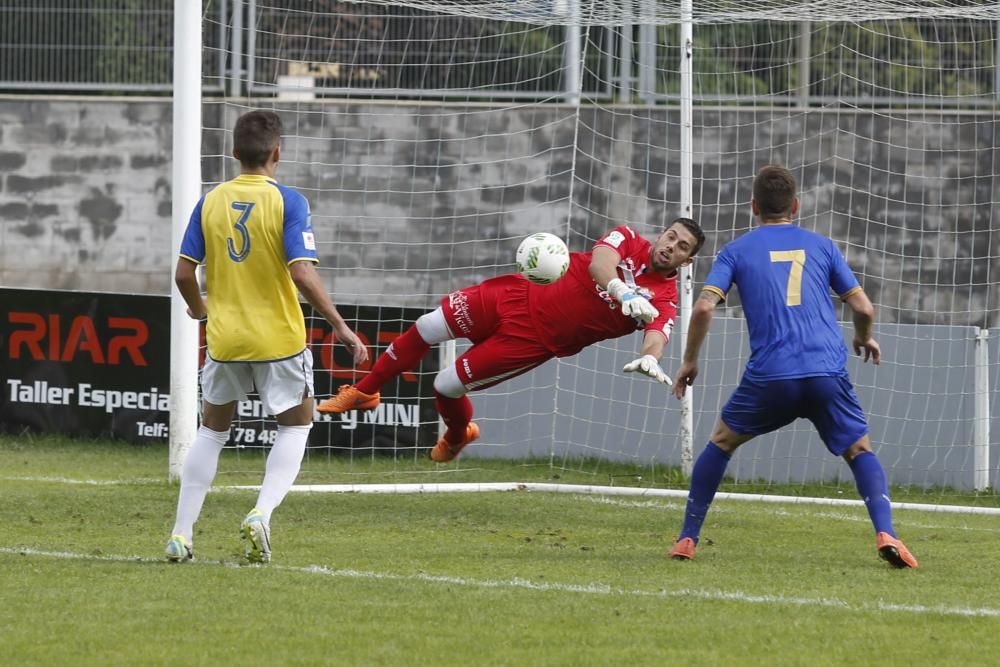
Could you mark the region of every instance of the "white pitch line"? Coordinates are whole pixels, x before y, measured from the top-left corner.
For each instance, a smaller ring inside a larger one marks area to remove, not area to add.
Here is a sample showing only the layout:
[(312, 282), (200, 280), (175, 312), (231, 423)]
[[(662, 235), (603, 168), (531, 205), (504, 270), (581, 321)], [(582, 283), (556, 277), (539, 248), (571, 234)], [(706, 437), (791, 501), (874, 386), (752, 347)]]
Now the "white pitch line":
[(45, 476), (0, 476), (0, 480), (5, 481), (39, 482), (48, 483), (55, 483), (73, 485), (103, 486), (124, 485), (138, 485), (159, 484), (165, 481), (161, 479), (147, 478), (136, 478), (117, 480), (108, 480), (76, 479), (63, 477)]
[[(407, 494), (514, 491), (560, 493), (653, 498), (674, 498), (686, 500), (689, 491), (684, 490), (637, 487), (625, 487), (534, 482), (474, 482), (470, 483), (394, 483), (294, 485), (291, 490), (295, 492), (332, 493)], [(864, 507), (861, 499), (840, 499), (743, 493), (718, 492), (715, 499), (775, 504)], [(937, 513), (962, 513), (1000, 516), (1000, 507), (981, 507), (922, 503), (894, 502), (892, 506), (894, 510), (913, 510)], [(227, 489), (259, 491), (261, 485), (237, 485), (220, 488)]]
[[(326, 493), (405, 494), (460, 493), (511, 491), (538, 492), (654, 498), (674, 498), (686, 501), (687, 490), (566, 484), (531, 482), (482, 482), (478, 483), (377, 483), (355, 484), (316, 484), (294, 485), (290, 490), (294, 492)], [(837, 506), (864, 507), (861, 500), (742, 493), (718, 492), (715, 499), (772, 504), (786, 504), (800, 506)], [(983, 507), (922, 503), (893, 502), (893, 510), (910, 510), (946, 514), (967, 514), (1000, 516), (1000, 507)], [(21, 477), (12, 476), (0, 478), (9, 481), (35, 481), (91, 485), (119, 485), (159, 483), (163, 480), (137, 478), (132, 480), (80, 480), (58, 477)], [(260, 485), (213, 486), (212, 491), (244, 490), (259, 491)]]
[[(853, 604), (847, 601), (834, 598), (817, 598), (751, 594), (738, 591), (684, 589), (651, 591), (647, 590), (625, 589), (601, 583), (575, 584), (552, 582), (537, 582), (523, 578), (505, 579), (475, 579), (448, 575), (412, 574), (400, 574), (348, 569), (334, 569), (317, 565), (300, 567), (271, 564), (254, 568), (343, 579), (359, 579), (383, 581), (421, 582), (482, 588), (521, 589), (534, 591), (668, 599), (693, 597), (705, 600), (785, 606), (832, 608), (863, 612), (892, 612), (967, 617), (1000, 617), (1000, 609), (987, 607), (952, 607), (941, 605), (934, 606), (885, 602)], [(163, 560), (139, 556), (109, 555), (105, 556), (68, 552), (49, 551), (26, 547), (0, 547), (0, 554), (29, 556), (88, 561), (124, 563), (156, 563), (171, 567), (214, 566), (238, 569), (243, 566), (235, 562), (203, 561), (185, 565), (169, 564)]]

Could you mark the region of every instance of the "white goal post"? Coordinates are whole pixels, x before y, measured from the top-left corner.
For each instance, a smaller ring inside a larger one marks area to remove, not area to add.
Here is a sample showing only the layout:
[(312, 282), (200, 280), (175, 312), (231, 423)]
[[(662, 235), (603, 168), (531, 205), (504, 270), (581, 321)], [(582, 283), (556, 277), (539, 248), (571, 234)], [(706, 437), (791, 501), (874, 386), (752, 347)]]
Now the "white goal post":
[[(172, 175), (172, 227), (170, 256), (176, 258), (190, 214), (201, 195), (201, 97), (202, 61), (200, 57), (202, 41), (200, 4), (177, 0), (175, 4), (174, 27), (174, 41)], [(170, 404), (168, 477), (172, 481), (179, 481), (184, 458), (194, 439), (197, 429), (198, 399), (197, 375), (198, 367), (198, 325), (186, 315), (185, 303), (171, 278), (170, 367)]]
[[(674, 217), (693, 216), (709, 237), (692, 270), (681, 275), (681, 318), (662, 364), (671, 374), (679, 364), (691, 302), (721, 246), (751, 228), (750, 185), (757, 168), (771, 161), (787, 165), (799, 180), (802, 204), (799, 223), (834, 239), (877, 307), (876, 333), (885, 355), (878, 369), (852, 359), (849, 370), (871, 423), (872, 440), (893, 484), (925, 489), (932, 501), (960, 491), (996, 489), (1000, 476), (991, 425), (1000, 413), (996, 328), (1000, 327), (1000, 160), (1000, 10), (995, 3), (936, 0), (853, 2), (598, 0), (375, 0), (371, 2), (228, 0), (223, 11), (197, 15), (203, 30), (224, 33), (225, 73), (204, 73), (225, 96), (201, 99), (202, 122), (192, 126), (175, 112), (174, 243), (191, 207), (190, 178), (204, 167), (199, 189), (235, 176), (229, 133), (236, 116), (251, 108), (276, 109), (287, 127), (278, 179), (310, 199), (324, 278), (336, 304), (358, 309), (355, 323), (402, 328), (452, 290), (510, 271), (519, 239), (538, 230), (556, 233), (575, 251), (586, 251), (606, 230), (624, 222), (651, 239)], [(483, 435), (462, 457), (543, 457), (553, 469), (574, 468), (601, 476), (611, 462), (675, 466), (688, 473), (747, 358), (747, 343), (738, 296), (720, 310), (703, 353), (703, 376), (682, 405), (653, 383), (622, 376), (621, 367), (639, 349), (639, 336), (604, 343), (472, 396)], [(850, 477), (841, 461), (829, 455), (805, 421), (744, 446), (728, 470), (737, 480), (755, 483), (837, 483)], [(361, 459), (388, 452), (404, 463), (433, 443), (402, 436), (416, 419), (437, 429), (431, 400), (418, 410), (361, 415), (314, 430), (310, 452)], [(197, 406), (177, 389), (195, 387), (183, 307), (173, 307), (171, 470), (195, 423)], [(176, 42), (175, 105), (183, 104), (204, 79), (192, 69), (202, 49)], [(314, 341), (330, 372), (320, 395), (356, 378), (322, 336)], [(377, 418), (396, 431), (359, 445), (360, 427)], [(178, 30), (191, 31), (191, 3), (176, 2)], [(414, 376), (427, 382), (437, 367), (429, 361)], [(242, 418), (247, 429), (267, 423), (250, 411)], [(385, 351), (389, 338), (375, 336), (373, 352)]]

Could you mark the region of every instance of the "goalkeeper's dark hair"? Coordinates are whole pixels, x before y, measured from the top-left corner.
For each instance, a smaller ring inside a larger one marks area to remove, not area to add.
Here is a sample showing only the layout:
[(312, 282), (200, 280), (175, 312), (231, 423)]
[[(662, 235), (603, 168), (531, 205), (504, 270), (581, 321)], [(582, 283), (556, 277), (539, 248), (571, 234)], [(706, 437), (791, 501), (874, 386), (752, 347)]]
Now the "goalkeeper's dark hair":
[(251, 111), (239, 117), (234, 127), (233, 136), (234, 155), (244, 167), (253, 168), (261, 167), (266, 164), (273, 151), (279, 144), (283, 126), (280, 118), (274, 111)]
[(767, 164), (759, 170), (753, 182), (753, 197), (757, 204), (760, 218), (764, 220), (777, 220), (791, 218), (794, 201), (797, 193), (797, 183), (791, 172), (781, 165)]
[(696, 243), (690, 254), (693, 258), (705, 243), (706, 237), (704, 232), (698, 224), (692, 218), (680, 217), (673, 220), (671, 224), (681, 224), (695, 237)]

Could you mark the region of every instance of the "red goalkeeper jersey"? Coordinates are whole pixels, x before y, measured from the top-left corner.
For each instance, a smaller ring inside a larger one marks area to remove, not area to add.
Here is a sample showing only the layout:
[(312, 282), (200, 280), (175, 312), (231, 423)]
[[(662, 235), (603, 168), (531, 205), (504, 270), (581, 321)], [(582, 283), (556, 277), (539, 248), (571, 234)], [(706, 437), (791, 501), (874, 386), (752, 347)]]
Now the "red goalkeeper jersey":
[[(590, 277), (589, 270), (592, 253), (571, 253), (570, 265), (565, 276), (551, 285), (530, 285), (528, 293), (529, 312), (543, 344), (559, 357), (569, 356), (596, 342), (623, 336), (644, 327), (632, 318), (623, 315), (617, 302)], [(661, 333), (668, 340), (674, 325), (677, 307), (677, 275), (666, 278), (650, 268), (651, 243), (624, 225), (614, 229), (595, 244), (609, 247), (619, 254), (618, 275), (622, 280), (648, 299), (659, 312), (658, 318), (643, 328)]]

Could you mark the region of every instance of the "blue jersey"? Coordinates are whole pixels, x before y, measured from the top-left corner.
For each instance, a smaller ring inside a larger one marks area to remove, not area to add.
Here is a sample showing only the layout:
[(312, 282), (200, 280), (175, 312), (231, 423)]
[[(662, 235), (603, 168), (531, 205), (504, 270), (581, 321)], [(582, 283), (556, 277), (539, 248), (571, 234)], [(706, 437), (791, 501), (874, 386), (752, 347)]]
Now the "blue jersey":
[(727, 244), (718, 255), (703, 288), (724, 297), (734, 283), (738, 288), (749, 332), (751, 355), (746, 368), (746, 377), (762, 380), (846, 375), (847, 348), (835, 314), (830, 289), (844, 300), (862, 288), (838, 249), (830, 239), (792, 224), (764, 225)]
[(298, 261), (317, 262), (317, 257), (307, 200), (299, 193), (264, 176), (243, 174), (214, 188), (203, 197), (192, 214), (181, 245), (180, 256), (206, 266), (208, 318), (206, 336), (209, 356), (216, 361), (271, 361), (296, 355), (306, 347), (306, 330), (297, 290), (286, 266)]

